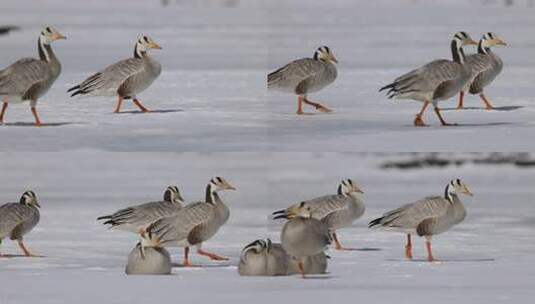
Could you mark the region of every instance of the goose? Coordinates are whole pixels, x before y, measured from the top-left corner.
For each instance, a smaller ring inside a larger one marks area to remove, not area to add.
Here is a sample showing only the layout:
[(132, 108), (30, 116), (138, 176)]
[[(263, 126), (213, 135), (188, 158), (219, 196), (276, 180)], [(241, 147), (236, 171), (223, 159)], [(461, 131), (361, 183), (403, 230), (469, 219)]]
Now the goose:
[(492, 110), (493, 107), (483, 92), (484, 88), (492, 82), (500, 73), (503, 67), (503, 62), (495, 53), (491, 51), (491, 47), (496, 46), (506, 46), (506, 43), (494, 33), (490, 32), (484, 34), (478, 45), (478, 53), (470, 55), (466, 57), (466, 63), (471, 69), (471, 79), (461, 91), (459, 96), (459, 100), (457, 109), (463, 109), (463, 101), (465, 92), (468, 91), (472, 94), (479, 94), (481, 99), (485, 104), (486, 110)]
[(125, 273), (128, 275), (135, 275), (146, 274), (159, 275), (170, 274), (172, 268), (170, 254), (165, 248), (157, 247), (143, 247), (142, 242), (138, 242), (136, 246), (131, 251), (128, 256), (127, 264), (125, 268)]
[(470, 79), (470, 69), (465, 63), (465, 56), (462, 46), (472, 44), (478, 44), (465, 32), (458, 32), (454, 36), (451, 42), (451, 48), (453, 60), (440, 59), (431, 62), (423, 66), (397, 78), (391, 83), (379, 89), (379, 91), (390, 89), (387, 93), (389, 99), (410, 99), (423, 102), (423, 106), (420, 112), (416, 116), (414, 123), (415, 126), (425, 126), (422, 116), (430, 103), (433, 104), (434, 110), (442, 125), (446, 126), (451, 124), (447, 123), (443, 118), (438, 107), (438, 101), (446, 100), (456, 95)]
[[(312, 217), (320, 220), (326, 223), (332, 235), (337, 250), (347, 250), (341, 244), (338, 238), (336, 231), (341, 228), (350, 227), (354, 221), (361, 217), (365, 211), (365, 206), (360, 196), (363, 192), (352, 179), (344, 179), (338, 186), (337, 194), (323, 196), (306, 201), (308, 205), (312, 208)], [(277, 215), (286, 213), (288, 209), (275, 211), (272, 215)], [(290, 209), (296, 207), (292, 206)]]
[(297, 115), (305, 114), (302, 108), (303, 103), (310, 105), (322, 112), (333, 112), (330, 109), (318, 103), (310, 101), (307, 97), (308, 93), (313, 93), (319, 91), (334, 82), (337, 76), (337, 70), (336, 66), (337, 60), (331, 51), (328, 46), (321, 46), (315, 52), (313, 58), (304, 58), (296, 60), (284, 66), (268, 75), (268, 89), (284, 92), (292, 93), (298, 95), (298, 104)]
[(427, 197), (412, 203), (407, 204), (395, 210), (389, 211), (379, 218), (375, 219), (369, 223), (369, 227), (381, 227), (395, 231), (407, 233), (407, 243), (405, 247), (405, 255), (407, 259), (412, 259), (412, 249), (411, 234), (415, 234), (426, 237), (426, 245), (428, 256), (428, 261), (435, 261), (432, 253), (431, 244), (432, 236), (446, 231), (463, 221), (466, 215), (466, 211), (464, 206), (458, 195), (459, 193), (471, 196), (473, 195), (466, 184), (459, 179), (453, 179), (446, 185), (444, 197), (438, 196)]
[(39, 59), (29, 58), (24, 58), (17, 61), (0, 72), (0, 96), (3, 103), (0, 113), (0, 124), (3, 124), (6, 111), (9, 103), (18, 103), (30, 101), (30, 105), (31, 111), (34, 117), (36, 126), (41, 126), (42, 124), (36, 109), (38, 99), (46, 94), (61, 73), (61, 65), (59, 61), (52, 50), (51, 43), (57, 40), (66, 39), (61, 33), (51, 26), (46, 26), (39, 35), (37, 46), (39, 55)]
[(289, 257), (280, 244), (273, 244), (270, 239), (264, 240), (259, 239), (245, 246), (241, 253), (238, 268), (238, 273), (242, 276), (271, 276), (286, 275), (288, 272)]
[(213, 177), (206, 187), (206, 194), (205, 201), (194, 202), (187, 205), (172, 216), (161, 218), (152, 223), (147, 227), (142, 235), (146, 240), (146, 242), (154, 246), (165, 247), (185, 247), (183, 266), (191, 266), (189, 259), (189, 247), (196, 246), (198, 254), (208, 257), (213, 260), (229, 260), (216, 254), (207, 252), (202, 249), (202, 243), (208, 240), (217, 233), (220, 227), (226, 223), (229, 217), (230, 213), (228, 208), (218, 195), (217, 191), (228, 190), (236, 190), (226, 180), (221, 177)]
[(134, 104), (143, 112), (150, 112), (147, 108), (142, 105), (137, 95), (149, 87), (153, 82), (161, 73), (161, 65), (147, 53), (148, 49), (161, 49), (161, 47), (148, 36), (143, 36), (137, 40), (134, 50), (134, 57), (117, 62), (94, 74), (79, 84), (69, 89), (68, 92), (72, 92), (71, 97), (78, 95), (103, 96), (118, 96), (117, 104), (114, 113), (120, 113), (122, 103), (124, 99), (132, 99)]
[(163, 217), (172, 215), (180, 210), (184, 201), (177, 186), (169, 186), (164, 193), (163, 200), (159, 201), (150, 202), (121, 209), (112, 214), (99, 217), (96, 220), (107, 220), (102, 224), (109, 225), (114, 229), (123, 230), (138, 233), (143, 233), (143, 229), (151, 223), (156, 220)]
[(304, 264), (306, 257), (314, 256), (324, 251), (331, 242), (329, 230), (326, 224), (319, 220), (312, 217), (312, 208), (306, 201), (290, 208), (283, 214), (279, 214), (274, 218), (284, 218), (288, 219), (281, 232), (281, 243), (284, 250), (297, 262), (299, 271), (302, 277), (305, 278), (305, 273)]
[(26, 256), (34, 256), (25, 246), (23, 242), (23, 237), (35, 227), (39, 221), (40, 215), (38, 208), (40, 208), (36, 195), (33, 191), (25, 191), (21, 197), (18, 203), (7, 203), (0, 206), (0, 244), (4, 238), (8, 237), (12, 240), (16, 240), (20, 248)]

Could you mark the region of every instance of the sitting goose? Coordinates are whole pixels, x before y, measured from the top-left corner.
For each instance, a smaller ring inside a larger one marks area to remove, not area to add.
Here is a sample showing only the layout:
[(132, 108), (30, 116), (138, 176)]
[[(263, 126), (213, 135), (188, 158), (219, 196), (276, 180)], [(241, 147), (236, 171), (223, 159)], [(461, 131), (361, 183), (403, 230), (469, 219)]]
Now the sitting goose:
[(321, 104), (313, 102), (307, 99), (307, 94), (316, 92), (333, 83), (337, 76), (337, 69), (335, 65), (338, 61), (327, 46), (321, 46), (316, 51), (313, 58), (304, 58), (296, 60), (269, 74), (268, 77), (268, 89), (292, 93), (298, 95), (298, 105), (297, 114), (304, 114), (302, 107), (303, 102), (314, 107), (318, 110), (324, 112), (331, 112), (331, 110)]
[(284, 218), (288, 219), (283, 228), (281, 234), (281, 243), (284, 250), (297, 262), (299, 271), (304, 279), (305, 277), (304, 262), (307, 257), (317, 255), (324, 251), (331, 242), (330, 235), (327, 225), (321, 221), (312, 217), (312, 208), (305, 201), (298, 205), (290, 208), (283, 214), (279, 214), (274, 218)]
[(142, 233), (144, 228), (154, 221), (160, 218), (172, 215), (180, 210), (184, 201), (177, 186), (169, 186), (164, 193), (163, 201), (158, 201), (150, 202), (121, 209), (110, 215), (98, 217), (97, 220), (106, 220), (103, 224), (107, 224), (111, 225), (111, 228), (128, 231), (136, 233)]
[(226, 180), (220, 177), (215, 177), (211, 179), (206, 188), (206, 194), (205, 201), (194, 202), (187, 205), (174, 215), (156, 220), (145, 229), (144, 236), (147, 242), (153, 246), (166, 247), (184, 247), (184, 266), (191, 266), (188, 258), (190, 246), (197, 246), (197, 253), (201, 255), (207, 256), (213, 260), (227, 260), (227, 258), (202, 250), (202, 243), (210, 239), (228, 219), (230, 213), (228, 208), (221, 199), (217, 192), (223, 190), (236, 190)]
[(127, 264), (125, 268), (125, 273), (128, 275), (137, 275), (146, 274), (159, 275), (170, 274), (172, 268), (170, 254), (165, 248), (157, 247), (143, 247), (140, 241), (132, 250), (128, 256)]
[(422, 116), (430, 102), (433, 104), (434, 110), (442, 125), (450, 125), (443, 118), (438, 107), (438, 102), (442, 100), (446, 100), (456, 95), (470, 79), (470, 69), (465, 63), (465, 56), (462, 47), (469, 44), (478, 44), (465, 32), (458, 32), (454, 36), (451, 42), (451, 48), (453, 61), (444, 59), (435, 60), (423, 66), (395, 79), (394, 82), (383, 87), (379, 91), (389, 89), (387, 94), (388, 98), (403, 99), (410, 99), (424, 102), (422, 109), (416, 116), (414, 123), (415, 126), (425, 126)]
[(407, 244), (405, 248), (405, 257), (412, 260), (412, 251), (411, 234), (416, 233), (420, 236), (425, 236), (428, 255), (428, 259), (430, 262), (435, 260), (432, 254), (431, 245), (431, 240), (432, 236), (446, 231), (455, 225), (463, 221), (466, 215), (466, 211), (463, 204), (457, 195), (460, 193), (472, 196), (468, 186), (459, 179), (455, 179), (446, 185), (444, 197), (438, 196), (427, 197), (423, 199), (403, 206), (397, 209), (387, 212), (381, 217), (370, 222), (369, 227), (380, 226), (395, 231), (403, 232), (407, 234)]
[(148, 36), (143, 36), (136, 42), (134, 52), (134, 57), (120, 61), (89, 77), (80, 84), (69, 89), (68, 92), (74, 91), (70, 97), (78, 95), (103, 96), (118, 96), (118, 101), (114, 113), (119, 113), (124, 99), (132, 99), (135, 105), (140, 108), (142, 112), (149, 112), (149, 110), (142, 105), (136, 95), (149, 87), (152, 83), (161, 74), (161, 64), (148, 55), (147, 49), (161, 49), (161, 47), (157, 44)]
[(18, 103), (26, 101), (30, 101), (31, 111), (34, 117), (36, 126), (42, 126), (36, 108), (37, 100), (47, 92), (60, 74), (61, 70), (61, 65), (54, 53), (50, 44), (54, 41), (62, 39), (66, 39), (66, 37), (59, 33), (55, 28), (49, 26), (44, 28), (39, 37), (37, 47), (38, 47), (39, 59), (29, 58), (22, 58), (3, 70), (0, 70), (0, 96), (3, 103), (0, 115), (0, 124), (2, 124), (5, 113), (9, 103)]
[(288, 272), (289, 257), (280, 244), (273, 244), (270, 239), (265, 240), (257, 240), (245, 246), (241, 253), (238, 268), (238, 273), (242, 276), (271, 276), (286, 275)]
[[(364, 204), (360, 196), (363, 192), (351, 179), (346, 179), (341, 182), (338, 187), (337, 194), (323, 196), (306, 201), (311, 208), (312, 212), (312, 217), (323, 221), (328, 227), (331, 232), (337, 250), (342, 250), (347, 249), (342, 246), (337, 237), (336, 230), (351, 226), (355, 220), (359, 218), (364, 214), (365, 208)], [(274, 211), (273, 215), (285, 214), (289, 209)], [(295, 206), (289, 207), (294, 208)]]
[[(322, 252), (318, 253), (320, 254), (305, 257), (303, 261), (303, 269), (305, 274), (325, 274), (327, 270), (329, 256)], [(292, 275), (300, 273), (298, 262), (292, 259), (291, 258), (288, 269), (288, 274)]]
[(458, 106), (457, 109), (463, 109), (464, 92), (468, 90), (472, 94), (479, 94), (481, 99), (485, 104), (487, 110), (492, 110), (493, 107), (483, 93), (483, 89), (493, 81), (500, 73), (503, 67), (503, 62), (495, 53), (491, 51), (491, 47), (496, 46), (506, 46), (506, 43), (495, 34), (490, 32), (485, 34), (479, 42), (478, 47), (478, 53), (470, 55), (466, 57), (466, 64), (470, 67), (472, 72), (470, 81), (466, 85), (460, 93)]
[(7, 203), (1, 206), (0, 207), (0, 245), (3, 238), (9, 237), (12, 240), (17, 240), (19, 246), (26, 256), (34, 256), (25, 246), (23, 242), (23, 236), (32, 230), (37, 224), (40, 218), (40, 214), (38, 208), (41, 208), (33, 191), (25, 191), (21, 197), (19, 203)]

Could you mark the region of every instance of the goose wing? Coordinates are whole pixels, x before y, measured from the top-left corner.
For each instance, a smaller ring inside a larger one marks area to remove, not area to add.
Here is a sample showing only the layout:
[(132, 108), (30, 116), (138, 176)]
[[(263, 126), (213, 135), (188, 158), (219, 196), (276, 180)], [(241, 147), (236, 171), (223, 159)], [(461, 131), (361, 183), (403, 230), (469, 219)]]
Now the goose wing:
[(205, 202), (197, 202), (188, 205), (172, 216), (162, 218), (157, 220), (148, 226), (146, 230), (151, 239), (156, 241), (160, 245), (164, 246), (168, 243), (177, 242), (187, 240), (190, 233), (193, 229), (201, 225), (207, 224), (213, 220), (215, 215), (214, 209), (212, 205)]
[(11, 236), (11, 234), (16, 227), (32, 218), (33, 214), (30, 209), (26, 206), (19, 203), (8, 203), (0, 206), (0, 239), (1, 239), (7, 236)]
[(302, 58), (294, 61), (273, 72), (268, 75), (268, 88), (288, 89), (292, 91), (299, 90), (299, 87), (306, 85), (307, 82), (310, 82), (321, 75), (325, 70), (325, 65), (319, 61), (311, 58)]
[(347, 197), (340, 195), (328, 195), (320, 197), (307, 201), (310, 205), (312, 209), (312, 215), (313, 217), (321, 220), (339, 211), (348, 210), (349, 206), (348, 202)]
[(389, 228), (406, 229), (415, 229), (424, 219), (439, 217), (445, 215), (450, 204), (447, 200), (439, 196), (435, 196), (431, 197), (428, 197), (413, 203), (407, 204), (401, 207), (386, 213), (381, 217), (372, 221), (369, 226), (372, 227), (378, 225)]
[(144, 72), (146, 68), (142, 58), (130, 58), (118, 62), (109, 66), (103, 70), (94, 74), (85, 80), (80, 84), (69, 89), (68, 92), (74, 91), (71, 96), (90, 94), (97, 95), (112, 96), (116, 95), (118, 90), (129, 78), (134, 77)]
[(380, 89), (381, 92), (386, 89), (390, 89), (388, 92), (389, 98), (399, 97), (403, 97), (403, 95), (415, 93), (433, 93), (442, 84), (448, 81), (456, 79), (462, 74), (462, 66), (455, 62), (448, 60), (443, 59), (433, 61), (421, 67), (399, 77), (395, 79), (393, 83), (387, 85)]
[(172, 215), (178, 208), (172, 206), (171, 203), (163, 201), (156, 201), (142, 204), (121, 209), (114, 213), (113, 214), (99, 217), (98, 220), (106, 220), (103, 224), (109, 224), (113, 227), (123, 225), (145, 226), (159, 218)]
[(480, 93), (486, 85), (493, 81), (499, 72), (498, 70), (497, 72), (490, 56), (482, 54), (474, 54), (467, 57), (467, 62), (470, 66), (473, 79), (471, 83), (469, 83), (470, 88), (469, 92), (473, 94)]
[(48, 75), (49, 69), (45, 61), (31, 58), (24, 58), (19, 60), (0, 72), (0, 95), (23, 95), (33, 86), (41, 82), (45, 81)]

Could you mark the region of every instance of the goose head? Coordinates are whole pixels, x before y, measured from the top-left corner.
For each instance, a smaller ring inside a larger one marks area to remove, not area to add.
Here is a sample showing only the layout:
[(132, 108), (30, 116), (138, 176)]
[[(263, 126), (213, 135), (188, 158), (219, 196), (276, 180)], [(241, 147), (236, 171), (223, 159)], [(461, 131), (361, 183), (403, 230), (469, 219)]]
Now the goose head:
[(29, 206), (36, 206), (34, 207), (40, 208), (40, 205), (37, 200), (35, 193), (32, 191), (28, 191), (24, 192), (20, 199), (20, 203)]
[(184, 201), (183, 197), (182, 197), (178, 187), (176, 186), (169, 186), (164, 193), (164, 201), (179, 203), (183, 203)]
[(313, 58), (320, 61), (327, 62), (338, 63), (338, 60), (337, 60), (332, 52), (329, 47), (325, 46), (320, 46), (315, 52)]
[(53, 27), (49, 26), (46, 26), (42, 31), (40, 35), (40, 40), (45, 44), (49, 44), (54, 41), (59, 40), (66, 39), (66, 36), (62, 35), (58, 30)]
[(352, 193), (359, 193), (363, 194), (364, 193), (353, 180), (349, 179), (346, 179), (342, 180), (338, 187), (338, 194), (346, 196), (351, 194)]
[(499, 36), (492, 32), (487, 32), (489, 33), (484, 34), (480, 42), (482, 46), (483, 47), (487, 48), (495, 46), (507, 46), (506, 42), (499, 37)]

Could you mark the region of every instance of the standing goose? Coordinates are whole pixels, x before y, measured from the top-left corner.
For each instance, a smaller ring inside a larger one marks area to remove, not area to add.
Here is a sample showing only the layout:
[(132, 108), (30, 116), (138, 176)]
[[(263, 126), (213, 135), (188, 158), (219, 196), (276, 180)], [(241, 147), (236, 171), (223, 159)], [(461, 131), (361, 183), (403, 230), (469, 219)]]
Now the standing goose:
[(168, 247), (184, 247), (184, 266), (191, 266), (188, 258), (189, 252), (189, 247), (196, 246), (198, 254), (206, 256), (214, 260), (227, 260), (227, 258), (202, 250), (202, 243), (208, 240), (215, 235), (221, 226), (228, 220), (230, 213), (228, 208), (221, 199), (217, 192), (223, 190), (236, 190), (226, 180), (220, 177), (215, 177), (211, 179), (206, 188), (206, 194), (205, 201), (194, 202), (187, 205), (174, 215), (156, 220), (146, 228), (144, 235), (146, 242), (153, 246)]
[(418, 201), (403, 206), (397, 209), (387, 212), (381, 217), (370, 222), (369, 227), (380, 226), (395, 231), (403, 232), (407, 234), (407, 243), (405, 247), (405, 257), (412, 260), (412, 251), (411, 234), (416, 233), (420, 236), (425, 236), (428, 255), (428, 259), (430, 262), (435, 260), (432, 253), (431, 246), (431, 240), (432, 236), (446, 231), (455, 225), (463, 221), (466, 215), (466, 210), (457, 193), (460, 193), (472, 196), (468, 186), (459, 179), (454, 179), (446, 186), (444, 197), (438, 196), (428, 197)]
[(379, 91), (389, 89), (387, 94), (389, 99), (393, 98), (398, 99), (410, 99), (424, 102), (422, 109), (416, 116), (414, 123), (415, 126), (425, 126), (422, 116), (430, 103), (433, 104), (434, 110), (442, 125), (450, 125), (443, 118), (438, 107), (438, 102), (442, 100), (446, 100), (456, 95), (470, 79), (470, 69), (465, 63), (465, 56), (462, 47), (469, 44), (478, 44), (465, 32), (458, 32), (454, 36), (451, 42), (451, 48), (453, 60), (440, 59), (431, 62), (423, 66), (395, 79), (394, 82), (383, 87)]
[(481, 99), (485, 104), (487, 110), (491, 110), (494, 108), (483, 93), (484, 88), (492, 82), (500, 73), (503, 67), (503, 62), (495, 53), (491, 51), (491, 47), (496, 46), (506, 46), (506, 43), (495, 34), (491, 32), (485, 34), (479, 42), (478, 47), (478, 53), (470, 55), (466, 57), (466, 63), (471, 69), (471, 79), (466, 85), (460, 93), (459, 97), (459, 101), (457, 109), (463, 109), (464, 92), (468, 90), (472, 94), (479, 94)]
[(293, 207), (288, 208), (284, 214), (279, 214), (274, 218), (284, 218), (288, 219), (283, 228), (281, 234), (281, 243), (283, 248), (291, 257), (297, 261), (299, 271), (304, 279), (305, 278), (304, 259), (308, 257), (317, 255), (324, 251), (331, 242), (330, 234), (327, 225), (321, 221), (312, 217), (312, 207), (305, 202), (301, 203)]
[(106, 220), (103, 224), (107, 224), (111, 225), (111, 228), (128, 231), (136, 233), (142, 233), (144, 228), (154, 221), (160, 218), (172, 215), (180, 210), (184, 201), (177, 186), (169, 186), (164, 193), (163, 201), (150, 202), (121, 209), (110, 215), (98, 217), (97, 220)]
[(148, 36), (143, 36), (136, 42), (134, 52), (134, 57), (120, 61), (89, 77), (80, 84), (69, 89), (68, 92), (74, 91), (71, 95), (71, 97), (78, 95), (103, 96), (118, 96), (118, 101), (114, 113), (119, 113), (124, 99), (132, 99), (134, 103), (143, 112), (149, 112), (149, 110), (142, 105), (136, 95), (149, 87), (152, 83), (161, 74), (161, 65), (148, 54), (148, 49), (161, 49), (161, 47), (157, 44)]
[(39, 55), (39, 59), (29, 58), (24, 58), (19, 60), (0, 72), (0, 96), (3, 103), (0, 115), (0, 124), (3, 124), (3, 119), (9, 103), (20, 103), (26, 101), (30, 101), (31, 111), (34, 117), (36, 126), (42, 126), (36, 108), (37, 100), (47, 92), (60, 74), (61, 70), (61, 65), (54, 53), (50, 44), (54, 41), (67, 38), (51, 26), (44, 28), (39, 37), (37, 46)]
[(280, 244), (273, 244), (270, 239), (265, 240), (257, 240), (245, 246), (241, 253), (238, 268), (238, 273), (242, 276), (269, 276), (286, 275), (288, 272), (289, 262), (289, 258), (288, 256)]
[(296, 60), (269, 74), (268, 77), (268, 89), (292, 93), (298, 95), (298, 105), (297, 114), (304, 114), (302, 107), (303, 102), (314, 107), (321, 112), (331, 112), (331, 110), (321, 104), (313, 102), (307, 99), (307, 94), (316, 92), (333, 83), (337, 76), (337, 69), (335, 65), (338, 61), (327, 46), (321, 46), (316, 51), (313, 58), (304, 58)]
[(0, 207), (0, 245), (3, 238), (9, 237), (12, 240), (17, 240), (19, 246), (26, 256), (34, 256), (25, 246), (23, 242), (23, 236), (32, 230), (40, 220), (40, 214), (38, 208), (41, 208), (33, 191), (25, 191), (21, 197), (19, 203), (7, 203), (1, 206)]
[[(342, 246), (337, 237), (336, 230), (351, 226), (355, 220), (359, 218), (364, 214), (365, 208), (364, 204), (360, 196), (363, 192), (351, 179), (346, 179), (341, 182), (338, 187), (337, 194), (323, 196), (306, 201), (312, 212), (312, 217), (320, 220), (326, 223), (332, 235), (337, 250), (342, 250), (347, 249)], [(287, 209), (275, 211), (272, 215), (278, 215), (287, 213), (291, 209), (296, 207), (295, 205)]]

